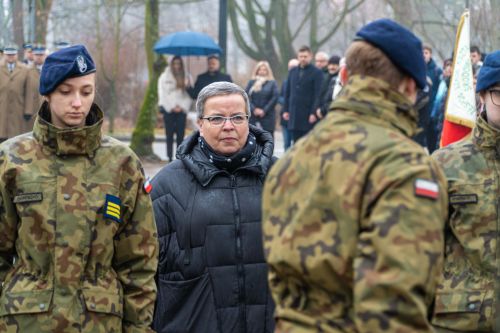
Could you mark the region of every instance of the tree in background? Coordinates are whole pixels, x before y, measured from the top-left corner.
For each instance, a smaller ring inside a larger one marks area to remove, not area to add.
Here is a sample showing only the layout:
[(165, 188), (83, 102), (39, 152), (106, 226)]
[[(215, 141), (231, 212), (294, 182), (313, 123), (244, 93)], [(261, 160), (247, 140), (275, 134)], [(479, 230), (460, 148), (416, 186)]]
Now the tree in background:
[(109, 107), (106, 114), (109, 120), (109, 133), (114, 134), (114, 128), (115, 118), (118, 113), (118, 98), (119, 94), (118, 89), (119, 84), (118, 79), (120, 75), (122, 47), (129, 34), (123, 32), (122, 25), (125, 15), (130, 8), (135, 7), (137, 1), (109, 0), (95, 0), (94, 3), (95, 10), (94, 15), (95, 20), (97, 57), (101, 76), (105, 81), (107, 85), (109, 93)]
[(164, 58), (156, 54), (153, 50), (154, 43), (159, 39), (159, 0), (146, 0), (145, 11), (145, 48), (149, 78), (149, 82), (143, 102), (137, 119), (136, 126), (133, 132), (131, 146), (138, 156), (145, 158), (158, 159), (158, 157), (153, 153), (152, 144), (154, 140), (154, 123), (156, 118), (157, 106), (157, 82), (160, 75), (166, 65)]
[[(295, 57), (294, 43), (301, 33), (308, 32), (307, 42), (314, 53), (331, 38), (340, 28), (347, 15), (360, 6), (365, 0), (346, 0), (339, 4), (335, 1), (315, 0), (306, 1), (298, 3), (299, 9), (292, 18), (290, 14), (292, 5), (290, 0), (275, 0), (271, 1), (257, 0), (235, 0), (228, 2), (228, 11), (234, 35), (239, 46), (249, 57), (257, 61), (265, 59), (269, 62), (278, 80), (282, 80), (287, 72), (287, 63), (289, 59)], [(321, 25), (319, 17), (328, 18), (328, 26)], [(322, 14), (328, 12), (327, 16)], [(292, 23), (296, 23), (292, 28)]]
[[(53, 0), (35, 0), (35, 24), (36, 22), (35, 31), (35, 41), (30, 41), (33, 42), (40, 43), (46, 45), (46, 39), (48, 27), (48, 22), (53, 2)], [(21, 2), (23, 0), (15, 0)]]

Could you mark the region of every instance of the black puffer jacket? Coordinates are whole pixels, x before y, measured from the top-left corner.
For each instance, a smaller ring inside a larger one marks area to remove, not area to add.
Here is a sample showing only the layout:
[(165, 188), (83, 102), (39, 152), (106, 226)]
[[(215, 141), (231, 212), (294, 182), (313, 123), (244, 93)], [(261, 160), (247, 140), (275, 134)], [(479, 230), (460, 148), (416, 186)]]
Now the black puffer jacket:
[(267, 267), (263, 253), (261, 223), (261, 194), (265, 176), (273, 161), (273, 142), (270, 134), (251, 125), (250, 131), (256, 136), (258, 146), (253, 156), (231, 174), (226, 171), (218, 169), (208, 160), (198, 143), (199, 132), (188, 137), (178, 149), (177, 160), (169, 164), (156, 175), (152, 182), (153, 187), (152, 196), (160, 246), (160, 259), (157, 276), (158, 294), (153, 327), (158, 332), (223, 332), (274, 332), (273, 312), (274, 308), (267, 284)]

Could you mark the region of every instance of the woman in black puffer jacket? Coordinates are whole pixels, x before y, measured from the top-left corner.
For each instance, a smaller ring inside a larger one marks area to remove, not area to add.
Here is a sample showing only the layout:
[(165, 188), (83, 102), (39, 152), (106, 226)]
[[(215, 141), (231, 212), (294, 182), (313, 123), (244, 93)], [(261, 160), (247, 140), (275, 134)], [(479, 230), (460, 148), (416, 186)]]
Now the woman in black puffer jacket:
[[(274, 308), (267, 284), (267, 268), (263, 252), (261, 226), (261, 193), (265, 177), (273, 161), (273, 141), (270, 133), (247, 124), (248, 100), (244, 91), (233, 83), (219, 82), (206, 87), (200, 94), (197, 105), (201, 130), (186, 139), (177, 151), (177, 160), (169, 164), (158, 173), (152, 181), (153, 189), (152, 196), (160, 246), (160, 259), (157, 276), (158, 294), (153, 327), (158, 332), (232, 332), (274, 332), (273, 312)], [(213, 140), (218, 135), (248, 135), (240, 138), (241, 146), (229, 151)], [(227, 98), (232, 99), (241, 97), (242, 113), (236, 107), (230, 110), (224, 106)], [(215, 100), (221, 100), (221, 104), (213, 109), (208, 106)], [(211, 118), (212, 114), (228, 117), (224, 120)]]

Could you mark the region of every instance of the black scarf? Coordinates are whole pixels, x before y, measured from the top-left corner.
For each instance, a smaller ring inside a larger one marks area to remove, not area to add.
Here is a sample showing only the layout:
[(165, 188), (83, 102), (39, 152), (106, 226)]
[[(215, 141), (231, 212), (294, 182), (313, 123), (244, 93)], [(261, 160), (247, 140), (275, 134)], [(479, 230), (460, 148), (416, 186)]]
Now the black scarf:
[(199, 136), (198, 140), (200, 147), (203, 152), (207, 157), (211, 163), (219, 169), (223, 170), (227, 170), (228, 172), (232, 172), (247, 162), (254, 154), (257, 146), (256, 141), (256, 137), (251, 133), (249, 133), (246, 144), (244, 146), (241, 150), (230, 156), (226, 156), (216, 153), (210, 146), (203, 137)]

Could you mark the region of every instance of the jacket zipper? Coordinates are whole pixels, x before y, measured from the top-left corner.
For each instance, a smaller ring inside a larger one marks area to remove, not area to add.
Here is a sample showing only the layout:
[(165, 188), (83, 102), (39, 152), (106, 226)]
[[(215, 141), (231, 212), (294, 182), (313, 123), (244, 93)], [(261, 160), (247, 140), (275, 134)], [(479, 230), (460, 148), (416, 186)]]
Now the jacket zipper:
[(243, 261), (243, 254), (241, 242), (241, 232), (240, 209), (236, 189), (236, 178), (234, 174), (230, 176), (231, 181), (230, 185), (231, 185), (233, 201), (233, 205), (235, 213), (235, 221), (236, 243), (237, 272), (238, 278), (238, 285), (239, 293), (238, 297), (239, 303), (239, 310), (240, 324), (241, 332), (246, 332), (246, 317), (245, 294), (245, 281)]

